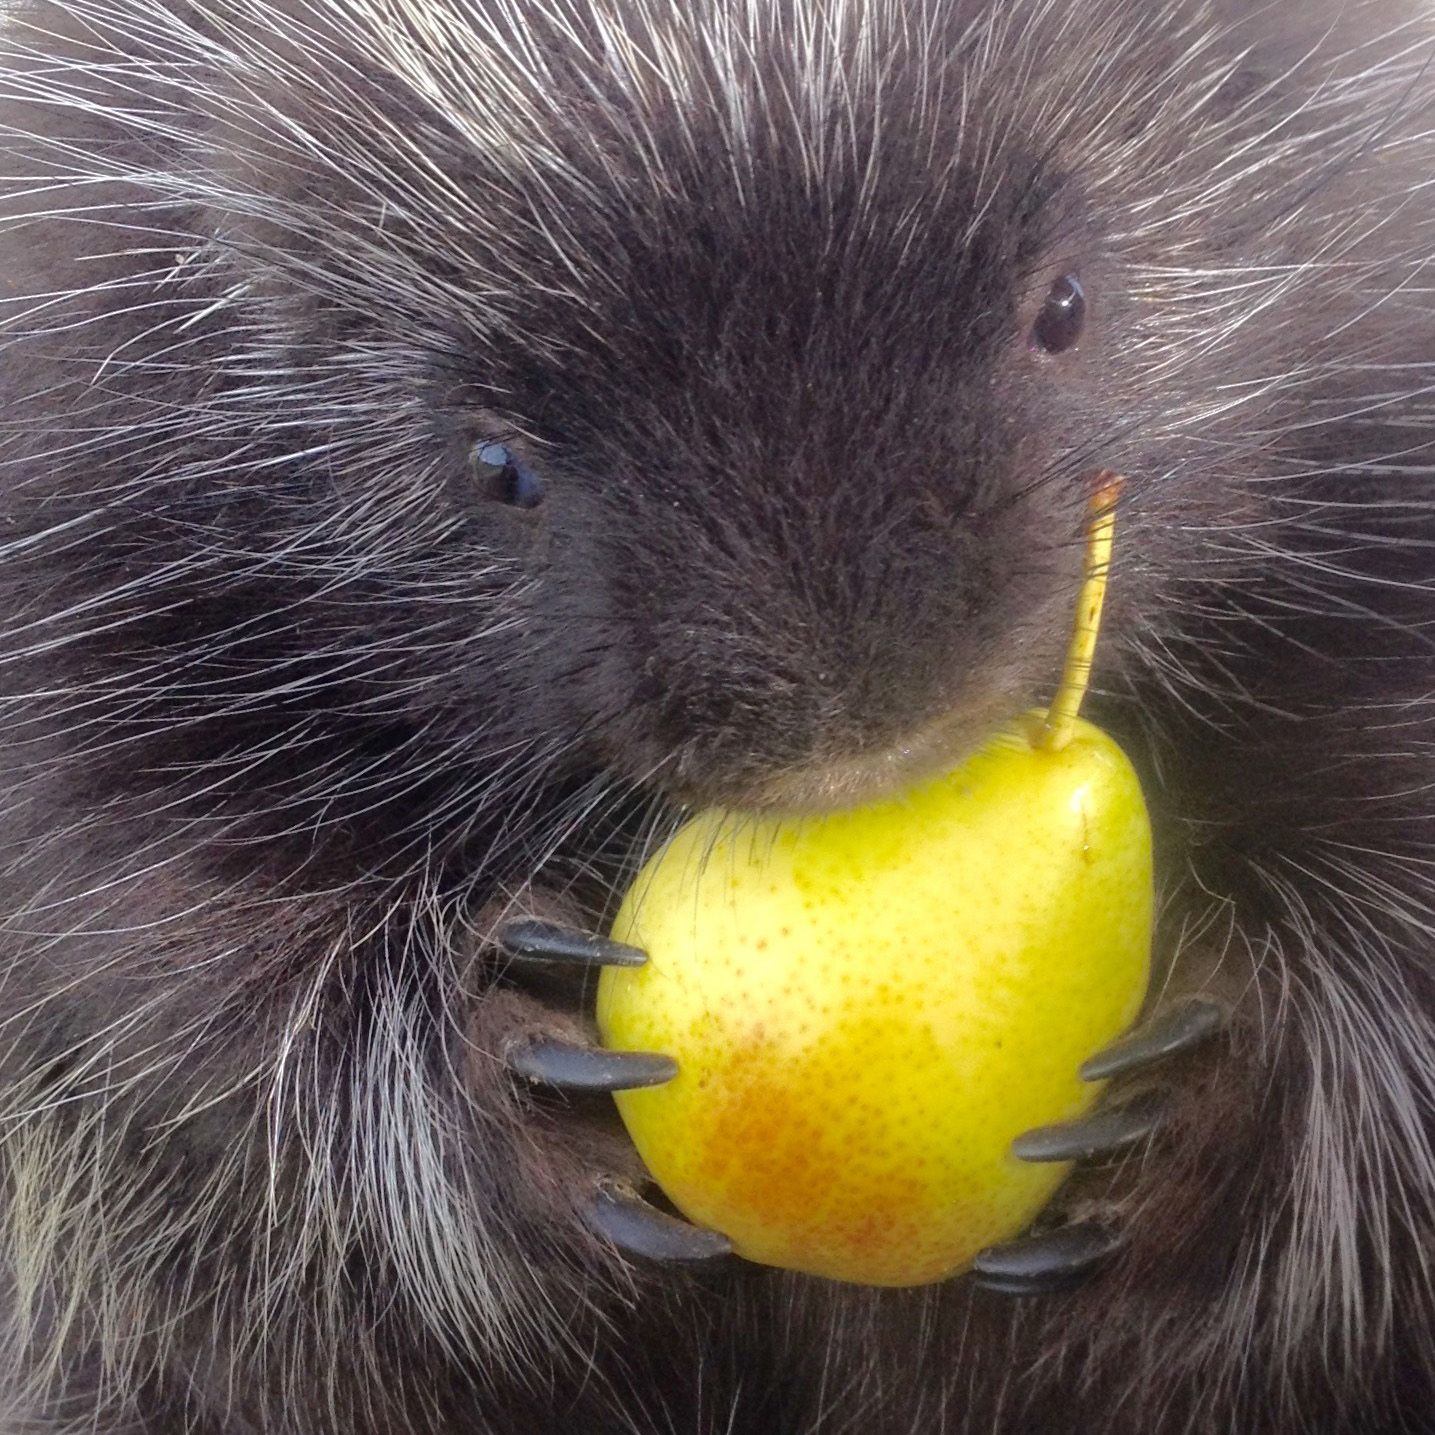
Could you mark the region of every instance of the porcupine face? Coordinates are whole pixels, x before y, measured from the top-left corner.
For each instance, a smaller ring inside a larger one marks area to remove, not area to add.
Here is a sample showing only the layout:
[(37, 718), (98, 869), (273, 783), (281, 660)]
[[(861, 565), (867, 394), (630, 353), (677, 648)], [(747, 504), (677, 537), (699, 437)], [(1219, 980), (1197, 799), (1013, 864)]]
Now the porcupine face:
[[(699, 799), (801, 806), (846, 801), (949, 757), (1050, 688), (1070, 624), (1089, 476), (1104, 465), (1134, 477), (1126, 527), (1155, 571), (1184, 497), (1148, 480), (1174, 468), (1213, 376), (1226, 387), (1212, 412), (1241, 411), (1242, 368), (1266, 372), (1259, 343), (1211, 343), (1236, 299), (1170, 291), (1173, 254), (1191, 271), (1260, 228), (1244, 209), (1246, 235), (1161, 227), (1223, 197), (1219, 153), (1239, 172), (1240, 110), (1181, 31), (1183, 9), (1046, 7), (1010, 18), (986, 5), (850, 4), (816, 27), (802, 4), (626, 4), (407, 9), (401, 17), (356, 1), (315, 12), (265, 10), (265, 26), (209, 5), (194, 47), (218, 46), (201, 181), (170, 181), (209, 209), (218, 248), (242, 269), (246, 308), (270, 325), (268, 345), (320, 377), (299, 399), (312, 425), (328, 392), (342, 429), (338, 482), (357, 484), (379, 464), (436, 476), (471, 569), (506, 583), (516, 643), (499, 676), (510, 715), (629, 776)], [(462, 721), (468, 691), (496, 676), (455, 672), (453, 643), (425, 685)], [(1194, 127), (1150, 123), (1165, 107)], [(1193, 90), (1175, 57), (1204, 79)]]
[[(802, 5), (574, 6), (571, 31), (500, 45), (504, 87), (484, 90), (485, 120), (501, 110), (514, 132), (465, 152), (459, 182), (487, 223), (482, 241), (453, 232), (447, 253), (476, 268), (458, 283), (494, 295), (494, 311), (459, 331), (453, 372), (476, 391), (449, 411), (479, 469), (455, 490), (519, 544), (531, 577), (534, 691), (553, 696), (558, 729), (586, 733), (609, 766), (695, 799), (801, 807), (853, 800), (951, 756), (1050, 688), (1070, 624), (1088, 481), (1105, 464), (1133, 477), (1134, 533), (1155, 573), (1190, 500), (1183, 486), (1151, 482), (1179, 471), (1195, 446), (1239, 456), (1264, 376), (1282, 371), (1248, 334), (1223, 347), (1235, 300), (1170, 287), (1171, 272), (1255, 248), (1265, 213), (1254, 204), (1195, 241), (1172, 217), (1224, 201), (1220, 154), (1242, 152), (1241, 86), (1214, 85), (1180, 7), (1042, 7), (1011, 19), (986, 5), (878, 4), (846, 6), (813, 31)], [(1273, 208), (1287, 182), (1278, 169), (1263, 178)], [(1154, 116), (1181, 111), (1202, 139)], [(1209, 511), (1237, 506), (1207, 481)], [(1180, 63), (1204, 75), (1193, 94)]]
[[(330, 326), (334, 308), (378, 349), (405, 337), (447, 472), (447, 493), (477, 548), (502, 554), (523, 584), (526, 671), (519, 687), (540, 729), (582, 733), (607, 765), (691, 797), (802, 806), (848, 800), (950, 756), (1052, 684), (1071, 619), (1085, 497), (1111, 426), (1100, 384), (1117, 290), (1106, 282), (1101, 218), (1057, 117), (1072, 124), (1054, 73), (1049, 133), (1016, 119), (1009, 78), (982, 76), (982, 7), (876, 4), (838, 11), (830, 28), (808, 34), (797, 5), (571, 6), (546, 30), (533, 14), (425, 12), (428, 32), (365, 31), (363, 67), (337, 90), (323, 56), (354, 36), (333, 16), (338, 39), (292, 38), (294, 72), (263, 96), (337, 163), (320, 186), (295, 175), (292, 148), (240, 112), (221, 115), (218, 141), (238, 194), (217, 222), (226, 239), (267, 267), (285, 322), (302, 335), (309, 305)], [(1032, 37), (1034, 62), (1056, 66), (1066, 41)]]

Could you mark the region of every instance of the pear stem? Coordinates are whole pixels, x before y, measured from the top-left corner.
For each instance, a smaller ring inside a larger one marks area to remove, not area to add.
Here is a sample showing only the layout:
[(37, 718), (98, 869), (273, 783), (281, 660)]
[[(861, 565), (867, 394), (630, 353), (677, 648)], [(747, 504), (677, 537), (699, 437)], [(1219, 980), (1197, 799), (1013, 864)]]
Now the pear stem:
[(1108, 469), (1099, 474), (1099, 484), (1088, 506), (1089, 525), (1084, 563), (1084, 576), (1077, 607), (1076, 619), (1059, 686), (1033, 745), (1040, 750), (1055, 752), (1067, 746), (1075, 732), (1077, 715), (1089, 681), (1107, 581), (1114, 531), (1116, 502), (1124, 479)]

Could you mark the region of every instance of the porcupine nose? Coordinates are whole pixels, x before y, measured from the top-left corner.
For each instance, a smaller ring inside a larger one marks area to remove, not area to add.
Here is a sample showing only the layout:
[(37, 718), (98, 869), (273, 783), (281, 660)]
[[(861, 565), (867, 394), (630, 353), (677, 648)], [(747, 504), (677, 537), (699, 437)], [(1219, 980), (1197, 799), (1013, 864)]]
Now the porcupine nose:
[(661, 747), (673, 754), (664, 774), (666, 784), (688, 798), (738, 807), (819, 810), (855, 804), (886, 794), (946, 764), (1006, 714), (992, 699), (984, 673), (962, 671), (962, 617), (942, 602), (923, 611), (914, 595), (911, 604), (864, 602), (862, 593), (799, 595), (804, 574), (793, 568), (785, 595), (769, 589), (763, 601), (707, 605), (701, 621), (657, 629), (647, 637), (648, 709)]

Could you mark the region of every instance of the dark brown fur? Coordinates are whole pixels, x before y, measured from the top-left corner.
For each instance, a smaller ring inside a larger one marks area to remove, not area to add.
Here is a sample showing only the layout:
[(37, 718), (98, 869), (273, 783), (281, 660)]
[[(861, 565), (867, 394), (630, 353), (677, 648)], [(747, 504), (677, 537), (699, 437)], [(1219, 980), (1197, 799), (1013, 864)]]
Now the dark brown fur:
[[(1369, 1434), (1435, 1429), (1435, 1000), (1432, 423), (1431, 35), (1394, 2), (1282, 14), (1142, 0), (921, 4), (772, 0), (741, 33), (737, 0), (530, 4), (431, 0), (383, 39), (357, 6), (84, 0), (27, 6), (10, 32), (0, 103), (4, 150), (0, 632), (3, 1032), (7, 1432), (583, 1435)], [(582, 1019), (507, 979), (483, 939), (504, 910), (532, 909), (598, 925), (643, 842), (683, 800), (818, 807), (872, 792), (951, 757), (1050, 690), (1074, 600), (1088, 475), (1104, 465), (1128, 476), (1094, 713), (1139, 761), (1157, 820), (1163, 902), (1158, 991), (1218, 990), (1237, 1011), (1229, 1037), (1177, 1071), (1173, 1128), (1119, 1170), (1081, 1174), (1058, 1204), (1119, 1219), (1130, 1249), (1085, 1291), (1019, 1305), (966, 1287), (870, 1292), (749, 1268), (690, 1275), (630, 1265), (586, 1234), (574, 1213), (598, 1175), (635, 1166), (605, 1114), (517, 1090), (498, 1062), (514, 1034)], [(1043, 357), (1025, 339), (1049, 283), (1074, 270), (1089, 291), (1092, 322), (1075, 352)], [(532, 512), (497, 504), (468, 467), (474, 442), (501, 436), (547, 484)]]

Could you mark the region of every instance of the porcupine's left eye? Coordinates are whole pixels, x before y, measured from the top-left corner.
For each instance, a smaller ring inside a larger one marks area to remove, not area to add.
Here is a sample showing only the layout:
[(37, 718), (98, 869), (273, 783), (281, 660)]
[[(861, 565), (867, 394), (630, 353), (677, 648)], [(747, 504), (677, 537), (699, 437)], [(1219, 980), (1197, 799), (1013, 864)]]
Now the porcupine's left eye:
[(1051, 285), (1031, 330), (1030, 344), (1048, 354), (1057, 354), (1073, 348), (1081, 337), (1086, 315), (1086, 301), (1083, 287), (1075, 275), (1069, 273), (1062, 276)]
[(472, 452), (472, 468), (488, 496), (509, 506), (525, 509), (535, 508), (543, 501), (544, 493), (542, 481), (532, 469), (518, 458), (508, 446), (497, 442), (487, 441), (477, 445)]

